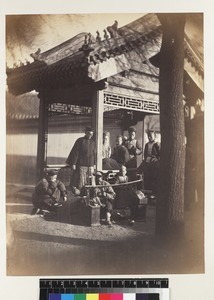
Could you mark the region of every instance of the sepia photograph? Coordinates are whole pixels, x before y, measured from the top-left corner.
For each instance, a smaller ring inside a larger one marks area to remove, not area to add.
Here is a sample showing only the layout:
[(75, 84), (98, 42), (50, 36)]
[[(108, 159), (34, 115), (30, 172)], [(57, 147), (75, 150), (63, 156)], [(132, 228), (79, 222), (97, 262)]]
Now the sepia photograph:
[(205, 273), (204, 252), (204, 41), (204, 13), (143, 13), (37, 14), (9, 14), (5, 16), (6, 28), (6, 221), (6, 255), (7, 275), (24, 276), (93, 275), (166, 274), (201, 274)]

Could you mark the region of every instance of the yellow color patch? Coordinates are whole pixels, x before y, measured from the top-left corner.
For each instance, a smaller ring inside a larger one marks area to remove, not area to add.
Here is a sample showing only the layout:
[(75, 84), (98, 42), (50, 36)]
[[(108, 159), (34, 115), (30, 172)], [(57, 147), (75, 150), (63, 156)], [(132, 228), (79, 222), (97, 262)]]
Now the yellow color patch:
[(86, 294), (86, 300), (99, 300), (99, 294)]

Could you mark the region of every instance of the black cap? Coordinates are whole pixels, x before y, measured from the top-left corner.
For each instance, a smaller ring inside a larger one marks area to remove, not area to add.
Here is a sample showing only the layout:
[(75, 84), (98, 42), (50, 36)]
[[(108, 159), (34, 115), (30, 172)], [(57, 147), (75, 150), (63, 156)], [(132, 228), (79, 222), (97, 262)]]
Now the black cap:
[(58, 170), (54, 169), (49, 170), (47, 171), (47, 175), (52, 176), (57, 175), (58, 174)]
[(87, 126), (85, 130), (86, 131), (92, 131), (93, 133), (94, 129), (93, 131), (92, 127)]
[(103, 175), (103, 173), (99, 171), (97, 171), (92, 174), (97, 177), (102, 177)]
[(131, 126), (128, 130), (129, 133), (134, 132), (136, 133), (136, 128), (132, 127)]

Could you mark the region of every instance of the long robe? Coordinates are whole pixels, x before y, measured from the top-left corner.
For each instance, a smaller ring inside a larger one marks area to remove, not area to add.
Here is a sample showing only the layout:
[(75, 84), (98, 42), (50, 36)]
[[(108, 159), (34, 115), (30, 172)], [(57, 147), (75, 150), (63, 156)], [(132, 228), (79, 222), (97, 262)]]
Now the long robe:
[(141, 154), (142, 150), (142, 148), (139, 142), (135, 139), (131, 140), (129, 139), (125, 141), (124, 145), (127, 149), (129, 153), (130, 157), (130, 160), (126, 163), (126, 167), (129, 168), (137, 168), (137, 155)]
[(85, 137), (80, 137), (82, 138), (78, 138), (75, 143), (69, 154), (68, 159), (67, 157), (66, 163), (71, 166), (74, 165), (81, 166), (90, 167), (95, 165), (96, 153), (96, 146), (95, 141), (91, 138), (92, 139), (88, 139)]
[(145, 145), (144, 154), (144, 159), (141, 165), (139, 166), (138, 171), (140, 173), (144, 173), (144, 188), (150, 190), (155, 194), (157, 193), (157, 184), (159, 168), (160, 154), (160, 144), (156, 142), (150, 143), (149, 142)]
[(103, 161), (103, 169), (106, 170), (118, 170), (120, 169), (123, 164), (124, 166), (129, 159), (130, 159), (128, 151), (125, 146), (121, 145), (114, 147), (113, 152), (111, 158), (104, 158)]
[(67, 157), (66, 163), (71, 166), (76, 164), (76, 170), (71, 172), (71, 186), (74, 186), (80, 189), (86, 184), (90, 184), (89, 179), (93, 175), (95, 162), (96, 162), (96, 145), (94, 140), (93, 139), (89, 139), (85, 137), (80, 137), (82, 138), (77, 139), (72, 149), (69, 154), (68, 159)]

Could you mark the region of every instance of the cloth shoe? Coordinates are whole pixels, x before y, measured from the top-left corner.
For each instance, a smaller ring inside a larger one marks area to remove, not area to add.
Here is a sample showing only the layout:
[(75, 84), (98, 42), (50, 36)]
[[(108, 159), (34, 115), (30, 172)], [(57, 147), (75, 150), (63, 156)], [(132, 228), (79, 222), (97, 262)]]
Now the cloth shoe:
[(33, 215), (35, 215), (39, 213), (40, 209), (35, 207), (34, 206), (30, 214)]
[(129, 219), (128, 222), (129, 225), (134, 225), (135, 221), (133, 219)]

